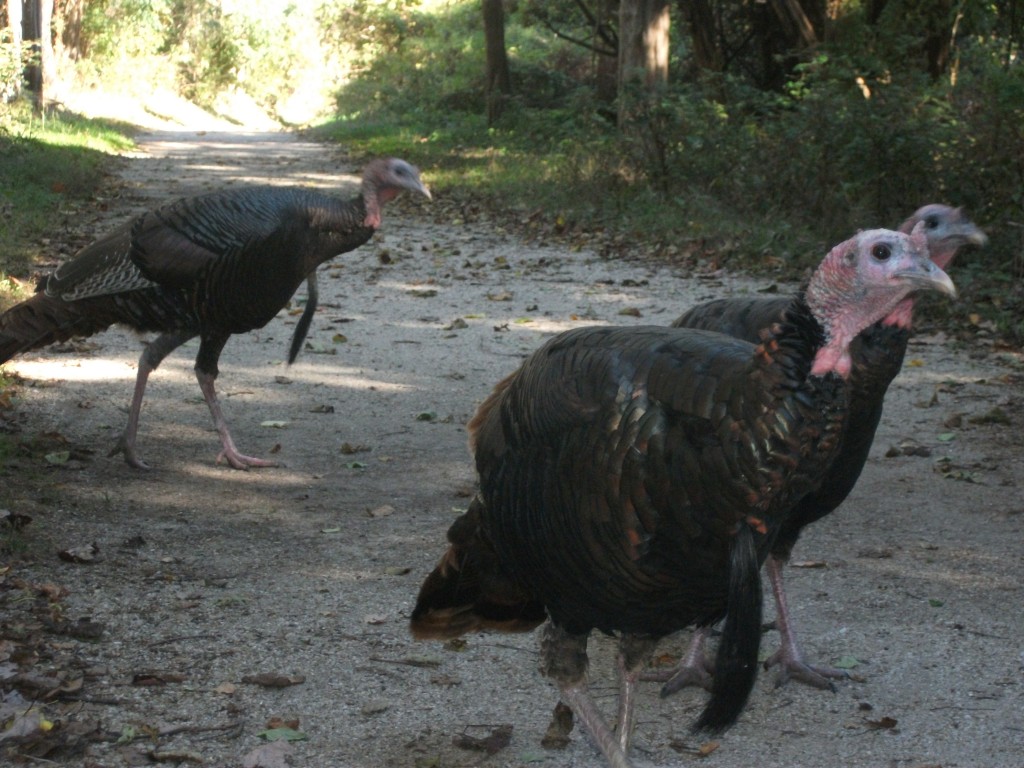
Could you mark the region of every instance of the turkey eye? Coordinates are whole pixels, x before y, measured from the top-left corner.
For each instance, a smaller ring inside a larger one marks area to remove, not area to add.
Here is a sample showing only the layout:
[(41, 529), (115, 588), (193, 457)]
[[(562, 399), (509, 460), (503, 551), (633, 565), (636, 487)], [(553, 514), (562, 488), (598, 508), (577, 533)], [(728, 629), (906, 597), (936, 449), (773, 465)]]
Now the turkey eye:
[(939, 225), (939, 221), (938, 217), (934, 216), (930, 216), (925, 219), (925, 225), (927, 229), (936, 229)]
[(871, 254), (874, 259), (878, 261), (885, 261), (889, 259), (892, 254), (890, 246), (884, 244), (880, 244), (873, 247), (871, 251)]

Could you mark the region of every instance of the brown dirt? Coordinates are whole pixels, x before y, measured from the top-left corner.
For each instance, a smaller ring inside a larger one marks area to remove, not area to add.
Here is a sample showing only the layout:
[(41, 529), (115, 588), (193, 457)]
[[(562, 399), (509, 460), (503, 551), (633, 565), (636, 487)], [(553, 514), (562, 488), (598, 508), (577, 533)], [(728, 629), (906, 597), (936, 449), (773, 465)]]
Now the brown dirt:
[[(47, 732), (30, 729), (21, 750), (61, 765), (121, 766), (146, 764), (281, 765), (281, 755), (251, 761), (268, 726), (287, 723), (306, 736), (289, 747), (291, 763), (302, 766), (599, 766), (595, 748), (576, 730), (567, 749), (550, 751), (539, 746), (557, 695), (537, 672), (534, 636), (471, 636), (460, 646), (412, 642), (405, 626), (419, 583), (443, 550), (445, 530), (474, 485), (463, 429), (477, 402), (549, 333), (587, 323), (666, 323), (695, 301), (761, 287), (728, 274), (690, 275), (644, 260), (617, 261), (515, 238), (497, 221), (463, 224), (413, 200), (390, 205), (375, 241), (323, 268), (321, 303), (307, 349), (292, 368), (283, 364), (295, 316), (287, 311), (258, 333), (234, 337), (224, 352), (219, 387), (240, 449), (279, 460), (281, 467), (243, 473), (213, 464), (219, 446), (191, 370), (194, 344), (167, 360), (150, 381), (138, 446), (154, 470), (139, 472), (105, 455), (123, 426), (140, 343), (119, 330), (24, 357), (7, 367), (21, 377), (3, 419), (17, 430), (18, 451), (0, 462), (0, 506), (33, 519), (21, 532), (4, 534), (6, 571), (0, 572), (0, 673), (9, 706), (0, 720), (6, 728), (22, 697), (57, 726)], [(790, 595), (807, 654), (830, 664), (845, 657), (862, 681), (841, 682), (835, 695), (794, 684), (774, 689), (774, 673), (762, 674), (741, 721), (702, 762), (710, 766), (1024, 766), (1024, 560), (1021, 556), (1024, 464), (1015, 431), (1024, 423), (1023, 360), (978, 338), (969, 345), (953, 342), (939, 329), (921, 329), (892, 388), (873, 454), (858, 487), (841, 511), (806, 532), (788, 574)], [(226, 184), (261, 181), (354, 189), (355, 175), (336, 149), (280, 135), (163, 130), (141, 136), (139, 155), (125, 163), (123, 194), (96, 218), (95, 235), (156, 202)], [(689, 764), (703, 742), (688, 732), (707, 694), (691, 689), (663, 702), (650, 684), (639, 703), (637, 765)], [(615, 708), (609, 640), (594, 638), (591, 677), (606, 710)], [(453, 736), (485, 737), (501, 725), (512, 725), (511, 743), (492, 754), (454, 745)], [(66, 562), (57, 553), (95, 543), (99, 556), (91, 563)], [(281, 688), (246, 681), (263, 673), (303, 680)], [(905, 443), (931, 455), (885, 455)], [(662, 644), (670, 655), (683, 649), (686, 636)], [(0, 729), (0, 750), (14, 742)], [(778, 639), (765, 635), (766, 655)]]

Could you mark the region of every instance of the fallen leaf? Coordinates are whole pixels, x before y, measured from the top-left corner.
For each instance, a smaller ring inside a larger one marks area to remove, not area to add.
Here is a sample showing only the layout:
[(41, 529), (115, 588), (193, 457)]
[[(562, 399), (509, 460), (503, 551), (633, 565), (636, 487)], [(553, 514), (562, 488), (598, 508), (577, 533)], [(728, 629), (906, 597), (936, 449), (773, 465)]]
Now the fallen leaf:
[(364, 617), (364, 623), (371, 625), (381, 625), (387, 623), (387, 617), (383, 615), (377, 614), (371, 614)]
[(436, 412), (431, 411), (419, 412), (415, 417), (417, 421), (422, 421), (431, 422), (436, 420), (437, 416)]
[(696, 756), (702, 758), (710, 755), (720, 747), (720, 742), (716, 741), (711, 741), (703, 744), (698, 748)]
[(335, 409), (333, 405), (325, 404), (321, 404), (313, 407), (309, 412), (312, 413), (334, 413)]
[(803, 568), (812, 569), (827, 568), (827, 561), (816, 560), (814, 561), (796, 561), (789, 564), (791, 568)]
[(617, 314), (622, 316), (641, 317), (641, 312), (638, 308), (632, 307), (627, 307), (620, 310)]
[(865, 724), (870, 728), (875, 729), (882, 729), (891, 730), (895, 728), (898, 723), (896, 719), (888, 716), (880, 718), (879, 720), (864, 720)]
[(360, 711), (363, 716), (371, 716), (381, 714), (389, 710), (391, 705), (386, 701), (382, 700), (375, 700), (366, 703), (362, 706)]
[(300, 720), (297, 718), (286, 719), (279, 717), (271, 717), (265, 725), (265, 729), (289, 728), (294, 730), (298, 730), (300, 726)]
[(855, 657), (851, 656), (843, 656), (835, 662), (834, 666), (839, 669), (852, 669), (860, 665), (861, 662)]
[(352, 444), (348, 442), (344, 442), (340, 448), (341, 453), (347, 455), (363, 452), (368, 452), (372, 450), (371, 446), (360, 444)]
[(486, 294), (487, 299), (497, 302), (511, 301), (514, 297), (513, 292), (507, 291), (500, 291)]
[(426, 298), (435, 297), (438, 292), (436, 289), (409, 289), (406, 294), (419, 298)]
[(465, 733), (454, 736), (452, 742), (454, 746), (465, 749), (484, 752), (489, 755), (493, 755), (506, 748), (510, 743), (513, 730), (512, 724), (505, 724), (495, 727), (487, 736), (480, 738), (471, 736)]
[(1011, 421), (1007, 413), (997, 406), (993, 408), (985, 414), (969, 417), (968, 421), (972, 424), (982, 425), (989, 424), (1010, 425)]
[(572, 709), (563, 703), (559, 701), (553, 710), (551, 720), (541, 741), (541, 745), (547, 749), (565, 749), (570, 743), (569, 736), (574, 726), (574, 717)]
[(260, 427), (275, 428), (280, 429), (285, 427), (290, 423), (286, 421), (274, 420), (267, 420), (260, 423)]
[(99, 554), (99, 549), (97, 543), (92, 543), (77, 547), (69, 548), (58, 553), (59, 558), (67, 562), (82, 564), (86, 564), (96, 562)]
[(290, 728), (276, 728), (264, 730), (256, 735), (271, 742), (282, 741), (301, 741), (307, 739), (307, 734)]
[(344, 343), (348, 343), (348, 337), (341, 333), (337, 333), (332, 336), (332, 341), (337, 344)]
[(944, 606), (944, 601), (934, 598), (929, 598), (928, 602), (930, 606), (935, 608)]
[(455, 318), (452, 322), (445, 326), (441, 329), (447, 331), (455, 330), (459, 330), (468, 328), (468, 324), (461, 318)]
[(394, 507), (390, 505), (383, 505), (373, 509), (368, 512), (369, 517), (380, 518), (392, 515), (395, 511)]
[(306, 678), (302, 675), (287, 675), (276, 673), (260, 673), (255, 675), (246, 676), (242, 678), (241, 682), (247, 684), (253, 684), (270, 688), (283, 688), (304, 683)]
[(20, 530), (24, 528), (32, 522), (32, 518), (27, 515), (17, 513), (13, 513), (7, 509), (0, 509), (0, 522), (4, 525), (8, 526), (14, 530)]
[(224, 695), (233, 695), (237, 690), (237, 686), (230, 682), (226, 682), (221, 684), (214, 688), (214, 692)]
[(179, 673), (167, 672), (145, 672), (135, 674), (132, 679), (132, 685), (139, 686), (161, 686), (170, 683), (179, 683), (183, 682), (187, 679), (185, 675)]
[(48, 463), (54, 465), (59, 465), (66, 464), (70, 458), (70, 451), (64, 450), (49, 453), (44, 456), (44, 460)]

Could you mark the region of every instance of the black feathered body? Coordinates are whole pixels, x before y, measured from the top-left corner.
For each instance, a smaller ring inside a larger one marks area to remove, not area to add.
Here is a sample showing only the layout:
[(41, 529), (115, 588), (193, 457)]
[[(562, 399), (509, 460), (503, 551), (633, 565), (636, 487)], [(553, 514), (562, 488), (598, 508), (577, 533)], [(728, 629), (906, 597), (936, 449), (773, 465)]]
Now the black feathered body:
[[(834, 511), (853, 490), (867, 460), (882, 413), (885, 392), (902, 367), (909, 337), (909, 330), (878, 322), (861, 333), (850, 346), (852, 366), (849, 382), (849, 417), (838, 451), (832, 463), (822, 475), (819, 485), (797, 501), (780, 530), (772, 551), (773, 555), (782, 560), (788, 559), (802, 529)], [(791, 300), (784, 297), (737, 297), (710, 301), (695, 307), (675, 320), (673, 327), (713, 330), (756, 343), (773, 324), (779, 322)]]
[[(324, 261), (367, 242), (374, 230), (364, 226), (365, 208), (361, 197), (346, 201), (312, 191), (271, 187), (251, 187), (217, 192), (178, 201), (142, 215), (83, 249), (40, 283), (36, 295), (0, 316), (0, 363), (13, 355), (78, 335), (92, 335), (118, 322), (140, 331), (178, 332), (221, 338), (262, 327), (284, 307), (306, 276)], [(216, 359), (207, 364), (216, 372)]]
[[(432, 611), (472, 612), (470, 605), (457, 608), (438, 589), (441, 571), (457, 583), (473, 574), (468, 561), (483, 562), (489, 549), (504, 577), (515, 583), (525, 614), (541, 603), (556, 623), (577, 635), (595, 629), (658, 637), (690, 625), (711, 623), (726, 613), (730, 552), (741, 525), (754, 529), (758, 556), (762, 561), (785, 520), (780, 514), (811, 487), (833, 451), (846, 411), (845, 388), (835, 376), (807, 378), (813, 354), (821, 343), (821, 330), (800, 300), (779, 333), (760, 347), (715, 333), (658, 327), (581, 329), (558, 335), (531, 356), (517, 372), (498, 385), (470, 425), (481, 489), (471, 513), (478, 522), (475, 536), (453, 526), (451, 551), (423, 588), (413, 618), (413, 631), (421, 636), (445, 636), (432, 621)], [(481, 588), (475, 597), (483, 606), (514, 601)], [(473, 589), (465, 589), (460, 598), (473, 597)]]

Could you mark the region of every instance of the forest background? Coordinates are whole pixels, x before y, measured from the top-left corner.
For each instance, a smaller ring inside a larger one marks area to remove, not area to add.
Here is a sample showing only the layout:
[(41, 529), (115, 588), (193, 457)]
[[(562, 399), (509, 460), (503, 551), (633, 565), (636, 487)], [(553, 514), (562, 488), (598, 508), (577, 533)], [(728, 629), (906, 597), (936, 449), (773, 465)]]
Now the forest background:
[(225, 115), (241, 100), (287, 128), (309, 129), (357, 158), (395, 154), (420, 165), (441, 201), (433, 215), (468, 219), (485, 212), (510, 229), (596, 248), (610, 257), (640, 252), (694, 268), (754, 271), (784, 278), (799, 277), (829, 246), (861, 228), (893, 226), (924, 202), (962, 204), (992, 237), (989, 247), (956, 265), (956, 280), (967, 300), (930, 310), (950, 314), (948, 326), (967, 335), (980, 327), (1017, 347), (1024, 342), (1024, 4), (1019, 0), (418, 0), (6, 0), (0, 20), (0, 301), (9, 303), (25, 293), (37, 265), (52, 263), (52, 242), (102, 190), (105, 169), (131, 146), (131, 124), (83, 119), (67, 106), (70, 93), (143, 97), (166, 91)]

